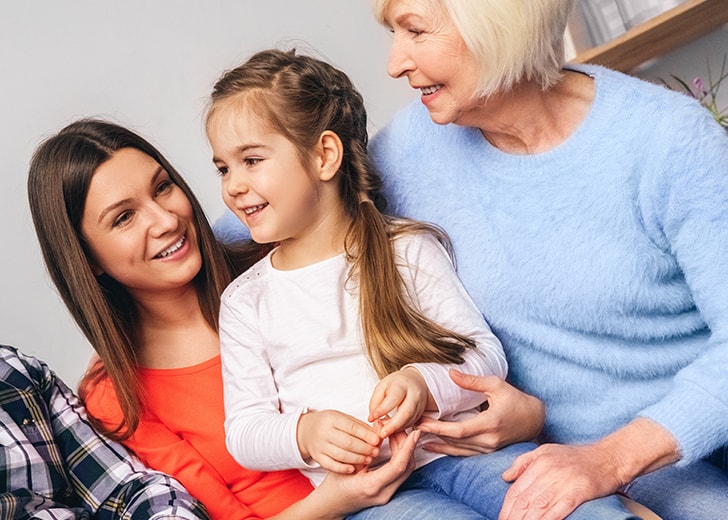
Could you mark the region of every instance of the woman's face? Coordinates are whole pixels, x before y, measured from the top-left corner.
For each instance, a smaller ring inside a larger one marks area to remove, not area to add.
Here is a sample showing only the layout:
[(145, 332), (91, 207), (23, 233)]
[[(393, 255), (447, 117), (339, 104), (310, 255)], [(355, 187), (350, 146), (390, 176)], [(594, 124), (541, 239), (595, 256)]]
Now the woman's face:
[(406, 77), (413, 88), (420, 90), (422, 103), (427, 107), (434, 122), (440, 124), (470, 124), (468, 116), (479, 107), (479, 101), (474, 95), (479, 79), (479, 72), (474, 58), (467, 48), (464, 41), (449, 15), (437, 0), (392, 0), (387, 8), (385, 20), (394, 35), (388, 63), (388, 73), (395, 78)]
[(202, 262), (191, 204), (184, 192), (171, 180), (168, 173), (150, 156), (134, 148), (123, 148), (98, 167), (90, 183), (81, 224), (81, 231), (91, 256), (92, 267), (96, 275), (105, 273), (127, 288), (132, 295), (139, 297), (144, 294), (175, 289), (189, 284), (201, 268)]

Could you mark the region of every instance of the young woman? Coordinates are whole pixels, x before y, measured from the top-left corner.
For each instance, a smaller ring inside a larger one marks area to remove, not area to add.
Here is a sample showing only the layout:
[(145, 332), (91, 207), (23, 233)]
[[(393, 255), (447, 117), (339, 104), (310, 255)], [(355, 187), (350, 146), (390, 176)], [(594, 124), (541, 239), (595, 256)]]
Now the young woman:
[(380, 472), (361, 472), (346, 478), (334, 477), (310, 495), (311, 487), (298, 472), (253, 472), (238, 465), (226, 451), (223, 427), (224, 413), (217, 324), (219, 295), (232, 276), (252, 262), (247, 251), (222, 248), (214, 238), (198, 202), (176, 170), (149, 142), (125, 128), (99, 120), (82, 120), (71, 124), (39, 146), (31, 162), (28, 186), (31, 211), (46, 265), (64, 302), (100, 358), (82, 380), (81, 393), (97, 428), (131, 448), (147, 465), (175, 476), (205, 505), (214, 519), (293, 518), (338, 518), (351, 511), (384, 502), (411, 470), (410, 456), (416, 436), (397, 436), (393, 444), (399, 449), (395, 462)]
[[(460, 284), (446, 249), (447, 239), (433, 226), (384, 216), (374, 204), (380, 200), (380, 180), (367, 158), (367, 118), (362, 98), (344, 73), (319, 59), (271, 49), (252, 56), (246, 63), (224, 74), (214, 87), (207, 123), (208, 135), (222, 180), (224, 201), (249, 229), (255, 242), (276, 245), (262, 260), (232, 282), (223, 294), (220, 323), (228, 448), (240, 463), (259, 469), (299, 468), (317, 484), (327, 472), (350, 473), (358, 467), (377, 464), (388, 454), (379, 437), (415, 425), (428, 412), (449, 420), (476, 414), (483, 395), (464, 391), (450, 380), (447, 370), (456, 366), (472, 374), (505, 377), (506, 365), (501, 346)], [(508, 487), (499, 476), (518, 455), (534, 447), (524, 442), (485, 456), (445, 457), (421, 449), (417, 451), (417, 469), (388, 504), (361, 512), (355, 518), (496, 518)], [(578, 508), (572, 518), (625, 518), (629, 516), (612, 496)], [(367, 424), (385, 416), (381, 429)]]

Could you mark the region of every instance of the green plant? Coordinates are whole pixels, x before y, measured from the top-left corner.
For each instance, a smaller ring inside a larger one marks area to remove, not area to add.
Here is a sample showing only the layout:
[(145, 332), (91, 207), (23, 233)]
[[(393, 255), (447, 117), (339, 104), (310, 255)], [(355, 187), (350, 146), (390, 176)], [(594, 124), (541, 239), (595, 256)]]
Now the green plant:
[(663, 80), (661, 80), (667, 87), (676, 90), (680, 90), (698, 100), (713, 116), (716, 121), (724, 128), (728, 131), (728, 107), (719, 108), (717, 97), (721, 83), (728, 77), (728, 71), (726, 71), (728, 57), (728, 53), (723, 59), (720, 73), (715, 81), (713, 79), (709, 63), (707, 67), (707, 83), (700, 76), (693, 78), (691, 84), (689, 84), (681, 78), (675, 75), (671, 75), (672, 79), (677, 82), (680, 88), (676, 89), (671, 85)]

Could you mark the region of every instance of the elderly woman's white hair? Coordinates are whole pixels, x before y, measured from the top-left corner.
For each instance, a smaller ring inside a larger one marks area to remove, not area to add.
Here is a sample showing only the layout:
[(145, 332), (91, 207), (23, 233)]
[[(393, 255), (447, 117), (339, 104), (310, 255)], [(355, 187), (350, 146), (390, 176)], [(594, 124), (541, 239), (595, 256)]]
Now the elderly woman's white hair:
[[(421, 2), (439, 4), (450, 16), (468, 48), (475, 58), (482, 75), (476, 93), (481, 96), (507, 91), (523, 79), (538, 83), (544, 91), (552, 86), (559, 80), (564, 62), (564, 34), (567, 21), (576, 0), (417, 0)], [(375, 16), (382, 24), (387, 25), (388, 10), (399, 0), (373, 0)]]

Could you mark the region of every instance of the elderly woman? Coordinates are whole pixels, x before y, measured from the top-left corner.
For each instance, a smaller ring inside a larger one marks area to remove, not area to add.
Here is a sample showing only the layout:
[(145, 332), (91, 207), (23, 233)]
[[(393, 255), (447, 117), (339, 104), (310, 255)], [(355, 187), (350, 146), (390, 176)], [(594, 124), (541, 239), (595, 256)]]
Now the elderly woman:
[(462, 454), (494, 449), (521, 437), (531, 425), (510, 412), (512, 403), (527, 400), (515, 387), (546, 402), (547, 417), (540, 448), (519, 458), (503, 477), (513, 481), (500, 518), (562, 518), (585, 500), (620, 490), (669, 519), (720, 519), (728, 508), (728, 474), (704, 459), (728, 442), (728, 138), (709, 113), (688, 97), (602, 67), (563, 64), (563, 33), (574, 0), (375, 0), (376, 16), (394, 35), (387, 71), (395, 78), (405, 78), (422, 96), (376, 135), (370, 149), (384, 176), (393, 212), (442, 225), (452, 238), (463, 282), (505, 347), (511, 368), (510, 385), (453, 375), (464, 386), (485, 392), (490, 407), (465, 426), (426, 421), (421, 429), (442, 435), (446, 442), (431, 449)]

